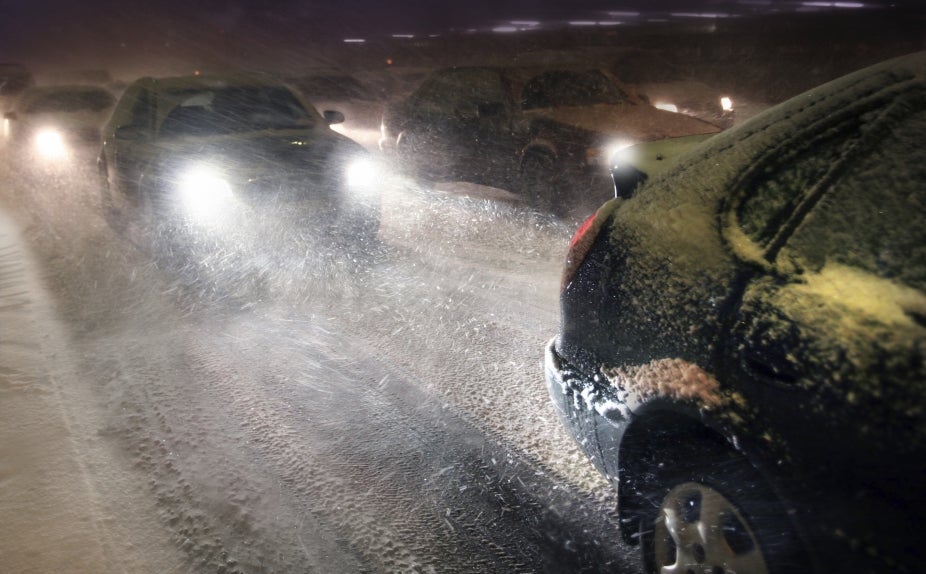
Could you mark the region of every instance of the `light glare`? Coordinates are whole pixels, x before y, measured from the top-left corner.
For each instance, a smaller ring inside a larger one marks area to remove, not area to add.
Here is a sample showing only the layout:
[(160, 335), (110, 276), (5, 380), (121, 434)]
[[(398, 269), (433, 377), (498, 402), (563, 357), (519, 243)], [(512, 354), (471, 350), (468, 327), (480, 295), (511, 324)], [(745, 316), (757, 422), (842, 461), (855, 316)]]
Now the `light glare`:
[(371, 188), (378, 178), (378, 170), (374, 162), (368, 158), (361, 158), (351, 161), (347, 167), (347, 184), (350, 189), (355, 190), (363, 190)]
[(617, 157), (621, 157), (627, 153), (626, 151), (637, 143), (631, 140), (617, 140), (610, 143), (607, 147), (607, 156), (609, 163), (613, 163)]
[(219, 174), (214, 170), (207, 167), (196, 167), (183, 174), (178, 181), (178, 188), (184, 211), (194, 219), (207, 221), (214, 220), (227, 206), (234, 199), (230, 184)]
[(67, 155), (67, 148), (65, 144), (64, 139), (58, 131), (51, 129), (46, 129), (37, 133), (35, 137), (35, 142), (36, 148), (41, 156), (50, 159), (61, 159)]

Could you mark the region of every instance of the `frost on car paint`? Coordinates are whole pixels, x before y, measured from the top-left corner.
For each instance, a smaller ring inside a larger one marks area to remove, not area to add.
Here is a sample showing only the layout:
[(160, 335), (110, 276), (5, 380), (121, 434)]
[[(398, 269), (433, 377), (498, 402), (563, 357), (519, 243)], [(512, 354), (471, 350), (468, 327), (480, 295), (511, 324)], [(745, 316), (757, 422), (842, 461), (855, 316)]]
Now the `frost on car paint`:
[[(919, 539), (904, 526), (924, 514), (926, 503), (918, 488), (926, 442), (926, 313), (926, 216), (922, 194), (926, 173), (926, 114), (922, 75), (926, 54), (919, 53), (859, 72), (802, 95), (698, 146), (644, 184), (631, 199), (611, 202), (597, 212), (605, 224), (561, 294), (562, 330), (545, 356), (548, 387), (568, 427), (597, 467), (617, 484), (623, 521), (640, 534), (653, 573), (684, 557), (681, 547), (662, 566), (650, 533), (666, 526), (654, 509), (672, 501), (665, 494), (686, 481), (725, 489), (727, 461), (749, 477), (740, 492), (728, 491), (754, 517), (764, 558), (811, 572), (811, 554), (832, 570), (882, 572), (892, 562), (911, 570)], [(706, 462), (693, 459), (691, 453), (711, 453)]]
[(643, 404), (649, 399), (661, 397), (684, 401), (690, 401), (703, 409), (711, 410), (722, 405), (725, 401), (722, 395), (720, 385), (716, 379), (697, 365), (681, 359), (672, 358), (654, 360), (646, 364), (633, 366), (603, 367), (601, 371), (618, 393), (627, 399), (626, 405), (632, 410)]

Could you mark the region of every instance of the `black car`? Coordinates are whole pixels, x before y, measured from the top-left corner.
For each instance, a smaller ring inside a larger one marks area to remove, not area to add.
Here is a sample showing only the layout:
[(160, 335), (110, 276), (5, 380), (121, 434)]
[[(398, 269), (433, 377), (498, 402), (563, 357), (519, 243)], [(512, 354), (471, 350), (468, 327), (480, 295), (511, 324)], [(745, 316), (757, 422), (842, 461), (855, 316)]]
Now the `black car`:
[(807, 92), (709, 140), (645, 184), (632, 198), (609, 201), (580, 228), (573, 240), (561, 293), (562, 331), (545, 348), (545, 374), (550, 394), (563, 420), (590, 459), (617, 489), (625, 539), (640, 544), (647, 572), (920, 572), (926, 552), (918, 525), (926, 513), (926, 323), (926, 53), (918, 53), (869, 68)]
[(522, 195), (534, 207), (560, 214), (587, 212), (614, 195), (607, 169), (610, 157), (619, 148), (641, 141), (718, 132), (718, 127), (694, 118), (657, 109), (605, 71), (594, 69), (541, 69), (514, 67), (461, 67), (436, 70), (406, 99), (385, 108), (380, 145), (384, 150), (393, 151), (420, 176), (436, 179), (459, 180), (502, 188)]
[(122, 231), (138, 220), (170, 223), (169, 239), (192, 236), (214, 240), (229, 238), (225, 243), (237, 249), (243, 237), (281, 247), (292, 243), (292, 237), (280, 237), (280, 230), (290, 230), (299, 235), (332, 232), (351, 239), (362, 247), (375, 239), (379, 224), (379, 199), (375, 161), (359, 144), (331, 130), (328, 125), (344, 120), (338, 112), (327, 112), (324, 118), (285, 83), (265, 75), (233, 74), (221, 76), (193, 76), (161, 79), (143, 78), (128, 86), (106, 126), (99, 161), (104, 212), (112, 224)]

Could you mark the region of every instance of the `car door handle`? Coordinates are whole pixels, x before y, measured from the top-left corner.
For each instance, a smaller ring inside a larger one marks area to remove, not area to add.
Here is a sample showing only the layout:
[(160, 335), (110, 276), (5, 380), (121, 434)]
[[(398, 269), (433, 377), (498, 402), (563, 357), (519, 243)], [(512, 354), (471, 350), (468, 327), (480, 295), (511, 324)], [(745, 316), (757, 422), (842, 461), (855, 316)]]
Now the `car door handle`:
[(800, 380), (801, 376), (782, 356), (782, 360), (776, 360), (770, 355), (757, 350), (747, 350), (742, 362), (744, 370), (756, 379), (766, 383), (788, 386), (793, 386)]

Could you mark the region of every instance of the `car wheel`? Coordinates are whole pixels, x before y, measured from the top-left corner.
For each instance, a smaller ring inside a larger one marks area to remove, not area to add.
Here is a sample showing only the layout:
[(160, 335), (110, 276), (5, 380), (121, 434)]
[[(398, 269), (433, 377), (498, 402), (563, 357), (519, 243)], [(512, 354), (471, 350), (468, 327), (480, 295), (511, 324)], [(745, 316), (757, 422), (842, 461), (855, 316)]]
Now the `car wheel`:
[(773, 574), (808, 572), (809, 564), (784, 508), (751, 465), (735, 451), (712, 444), (697, 444), (681, 453), (677, 447), (663, 450), (647, 482), (652, 481), (640, 513), (640, 537), (645, 572), (663, 574), (683, 572), (718, 574), (725, 573)]
[(525, 154), (520, 165), (520, 188), (521, 194), (530, 206), (547, 213), (559, 214), (562, 206), (559, 200), (559, 189), (556, 157), (551, 152), (543, 151), (530, 151)]
[(741, 513), (736, 505), (710, 486), (695, 482), (687, 482), (674, 487), (665, 497), (659, 508), (652, 535), (653, 572), (701, 571), (710, 573), (719, 572), (746, 572), (754, 574), (767, 574), (769, 570), (761, 547), (748, 521)]

